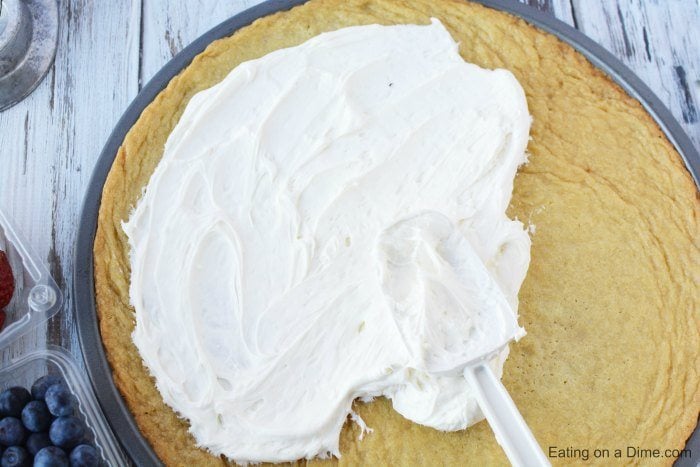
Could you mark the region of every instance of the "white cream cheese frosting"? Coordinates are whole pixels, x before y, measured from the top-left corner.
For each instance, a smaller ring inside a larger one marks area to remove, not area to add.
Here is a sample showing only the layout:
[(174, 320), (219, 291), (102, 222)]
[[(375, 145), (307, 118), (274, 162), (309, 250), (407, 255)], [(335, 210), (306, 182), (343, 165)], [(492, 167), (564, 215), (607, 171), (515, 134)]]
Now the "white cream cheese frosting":
[[(461, 363), (524, 333), (517, 325), (517, 294), (529, 264), (529, 238), (521, 223), (505, 215), (517, 167), (524, 162), (530, 122), (524, 92), (512, 74), (504, 70), (486, 70), (463, 61), (452, 38), (436, 19), (429, 25), (359, 26), (319, 35), (296, 47), (280, 50), (238, 66), (219, 84), (194, 96), (166, 143), (163, 157), (124, 229), (131, 247), (131, 297), (137, 323), (132, 337), (165, 402), (190, 423), (190, 431), (200, 446), (239, 462), (282, 461), (339, 454), (339, 435), (356, 398), (389, 397), (395, 409), (410, 420), (442, 430), (461, 430), (482, 419), (472, 392), (458, 371), (436, 372), (435, 368), (458, 370)], [(500, 375), (507, 348), (494, 357), (491, 364)]]

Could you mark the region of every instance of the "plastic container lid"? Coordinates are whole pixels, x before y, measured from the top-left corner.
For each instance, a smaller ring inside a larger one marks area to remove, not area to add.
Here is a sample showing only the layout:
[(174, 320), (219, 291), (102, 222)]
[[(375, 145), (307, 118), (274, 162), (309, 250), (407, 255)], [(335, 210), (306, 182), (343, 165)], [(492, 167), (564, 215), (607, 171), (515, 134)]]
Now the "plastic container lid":
[(44, 265), (12, 226), (1, 208), (0, 210), (0, 250), (4, 251), (12, 269), (15, 281), (15, 290), (10, 304), (4, 309), (6, 316), (3, 328), (0, 332), (0, 350), (5, 349), (9, 343), (41, 324), (57, 313), (62, 306), (62, 293)]

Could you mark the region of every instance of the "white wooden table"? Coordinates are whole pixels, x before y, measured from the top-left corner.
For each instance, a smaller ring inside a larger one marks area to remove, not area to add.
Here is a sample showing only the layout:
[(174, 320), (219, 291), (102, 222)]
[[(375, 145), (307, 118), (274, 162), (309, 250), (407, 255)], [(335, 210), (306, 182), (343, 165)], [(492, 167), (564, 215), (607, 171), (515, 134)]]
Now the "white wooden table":
[[(73, 251), (82, 200), (93, 166), (113, 126), (142, 86), (181, 48), (221, 21), (255, 4), (259, 0), (133, 0), (105, 1), (59, 0), (60, 32), (55, 64), (39, 88), (23, 102), (0, 114), (0, 203), (40, 256), (46, 259), (65, 296), (65, 309), (44, 328), (28, 335), (11, 347), (10, 354), (47, 343), (60, 344), (80, 356), (72, 308), (71, 290)], [(580, 30), (609, 50), (639, 75), (663, 101), (687, 131), (696, 146), (700, 148), (700, 2), (692, 0), (519, 0), (551, 14)]]

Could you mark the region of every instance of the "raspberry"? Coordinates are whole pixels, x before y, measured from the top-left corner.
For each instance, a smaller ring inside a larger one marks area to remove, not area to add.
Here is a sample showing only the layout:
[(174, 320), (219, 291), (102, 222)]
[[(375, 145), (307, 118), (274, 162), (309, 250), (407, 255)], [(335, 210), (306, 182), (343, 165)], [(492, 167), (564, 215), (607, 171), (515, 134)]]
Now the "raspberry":
[(0, 251), (0, 310), (7, 306), (11, 300), (14, 290), (14, 277), (5, 252)]

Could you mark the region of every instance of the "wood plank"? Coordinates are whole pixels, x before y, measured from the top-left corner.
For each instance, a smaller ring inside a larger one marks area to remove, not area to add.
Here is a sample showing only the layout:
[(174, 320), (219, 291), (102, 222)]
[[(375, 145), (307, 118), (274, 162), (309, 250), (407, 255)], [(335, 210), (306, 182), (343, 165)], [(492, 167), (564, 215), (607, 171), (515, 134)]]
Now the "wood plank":
[[(70, 280), (72, 274), (73, 248), (83, 195), (95, 161), (113, 126), (137, 91), (140, 0), (129, 2), (86, 2), (71, 0), (59, 3), (60, 30), (55, 65), (34, 93), (18, 105), (0, 114), (0, 159), (4, 166), (0, 174), (0, 197), (4, 208), (23, 232), (40, 257), (48, 259), (52, 273), (63, 290), (66, 303), (63, 310), (48, 325), (48, 342), (64, 346), (75, 353), (79, 353), (73, 320)], [(12, 347), (11, 352), (18, 353), (43, 342), (44, 331), (40, 330)]]
[(614, 0), (603, 2), (594, 2), (587, 0), (572, 0), (579, 29), (610, 51), (629, 67), (655, 92), (685, 129), (696, 147), (700, 147), (700, 87), (697, 82), (700, 77), (700, 56), (697, 52), (697, 39), (700, 35), (700, 3), (691, 1), (653, 2), (634, 0)]
[(185, 46), (210, 29), (226, 19), (260, 2), (260, 0), (233, 0), (225, 2), (219, 2), (207, 0), (176, 0), (165, 2), (143, 1), (142, 57), (140, 78), (144, 85), (160, 68)]

